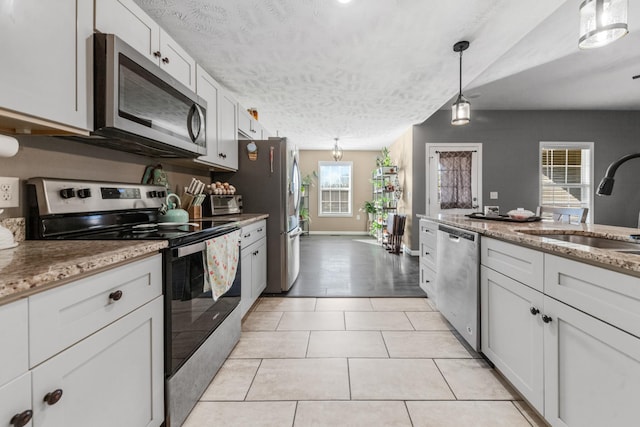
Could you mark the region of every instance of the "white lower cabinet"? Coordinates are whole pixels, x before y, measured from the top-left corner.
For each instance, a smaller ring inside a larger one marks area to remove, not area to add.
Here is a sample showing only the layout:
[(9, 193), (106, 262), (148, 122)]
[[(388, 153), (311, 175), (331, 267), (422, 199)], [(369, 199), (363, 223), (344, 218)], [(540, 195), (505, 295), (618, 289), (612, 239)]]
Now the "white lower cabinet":
[(242, 227), (241, 236), (241, 315), (244, 316), (256, 301), (267, 285), (267, 258), (266, 221), (263, 220), (243, 228)]
[(543, 331), (540, 313), (543, 307), (543, 294), (506, 276), (481, 265), (481, 310), (482, 351), (495, 365), (498, 369), (541, 414), (544, 410)]
[(545, 419), (553, 426), (587, 427), (616, 426), (639, 426), (638, 396), (640, 396), (640, 339), (549, 297), (544, 298), (544, 313), (552, 319), (544, 328), (545, 332)]
[(427, 295), (433, 304), (437, 306), (437, 262), (437, 236), (438, 224), (422, 218), (419, 222), (420, 232), (419, 238), (420, 254), (420, 287)]
[[(553, 427), (637, 426), (639, 416), (637, 398), (640, 394), (640, 338), (634, 334), (636, 330), (635, 314), (632, 309), (636, 303), (637, 278), (540, 252), (533, 258), (544, 257), (544, 263), (518, 278), (527, 279), (544, 274), (543, 293), (506, 275), (518, 271), (517, 267), (522, 265), (520, 253), (509, 250), (506, 243), (500, 242), (500, 246), (509, 257), (500, 256), (500, 263), (494, 263), (495, 270), (486, 265), (481, 265), (481, 301), (482, 351), (496, 367)], [(483, 246), (492, 248), (492, 239), (483, 239)], [(539, 282), (535, 279), (532, 284), (537, 287)]]
[(164, 351), (163, 298), (161, 294), (162, 255), (157, 255), (116, 267), (0, 307), (0, 341), (3, 345), (0, 357), (0, 426), (77, 427), (158, 427), (164, 422)]
[(6, 384), (0, 386), (0, 426), (32, 426), (31, 381), (31, 373), (27, 372)]
[(32, 370), (34, 426), (87, 427), (113, 426), (126, 427), (159, 426), (163, 420), (163, 387), (158, 387), (163, 381), (163, 343), (162, 296), (158, 298), (38, 366)]

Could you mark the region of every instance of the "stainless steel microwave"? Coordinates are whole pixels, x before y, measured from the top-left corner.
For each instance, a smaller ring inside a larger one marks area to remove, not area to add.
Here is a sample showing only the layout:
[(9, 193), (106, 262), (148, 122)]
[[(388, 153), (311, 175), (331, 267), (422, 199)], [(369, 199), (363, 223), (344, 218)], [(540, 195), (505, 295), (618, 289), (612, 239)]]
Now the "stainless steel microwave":
[(130, 152), (158, 157), (195, 157), (206, 154), (206, 101), (199, 97), (192, 91), (147, 58), (113, 34), (94, 34), (94, 135), (101, 137), (88, 142)]

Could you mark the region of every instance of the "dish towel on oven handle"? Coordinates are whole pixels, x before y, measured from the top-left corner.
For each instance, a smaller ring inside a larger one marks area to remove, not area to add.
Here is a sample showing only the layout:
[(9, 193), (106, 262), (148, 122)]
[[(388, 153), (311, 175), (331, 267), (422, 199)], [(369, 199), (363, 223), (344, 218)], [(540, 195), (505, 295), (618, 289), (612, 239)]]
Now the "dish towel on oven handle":
[(204, 263), (206, 271), (205, 275), (204, 291), (211, 289), (214, 302), (230, 289), (235, 278), (240, 254), (239, 242), (240, 238), (240, 229), (232, 232), (206, 241), (205, 244), (206, 248), (203, 254), (205, 258)]

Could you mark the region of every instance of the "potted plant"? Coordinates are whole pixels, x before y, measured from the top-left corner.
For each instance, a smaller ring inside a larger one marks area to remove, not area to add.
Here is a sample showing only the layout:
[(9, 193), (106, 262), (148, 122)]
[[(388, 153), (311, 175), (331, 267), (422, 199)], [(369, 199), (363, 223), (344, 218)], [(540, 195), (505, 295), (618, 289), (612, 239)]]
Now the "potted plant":
[(302, 221), (306, 221), (311, 222), (308, 208), (305, 207), (301, 207), (299, 213), (299, 219)]
[(365, 201), (363, 206), (359, 210), (365, 212), (368, 214), (368, 219), (369, 221), (373, 221), (373, 216), (377, 211), (377, 209), (373, 201)]
[(376, 164), (379, 169), (378, 175), (385, 174), (392, 174), (396, 172), (396, 167), (392, 165), (392, 160), (390, 156), (390, 151), (387, 147), (383, 147), (381, 151), (381, 158), (380, 156), (376, 158)]

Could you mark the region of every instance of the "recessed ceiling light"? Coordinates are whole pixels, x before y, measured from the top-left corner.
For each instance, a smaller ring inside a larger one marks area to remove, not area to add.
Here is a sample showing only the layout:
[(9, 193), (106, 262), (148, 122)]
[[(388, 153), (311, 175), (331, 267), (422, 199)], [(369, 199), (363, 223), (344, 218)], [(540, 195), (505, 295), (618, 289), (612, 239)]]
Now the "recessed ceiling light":
[(343, 4), (347, 4), (351, 2), (353, 0), (336, 0), (340, 3)]

